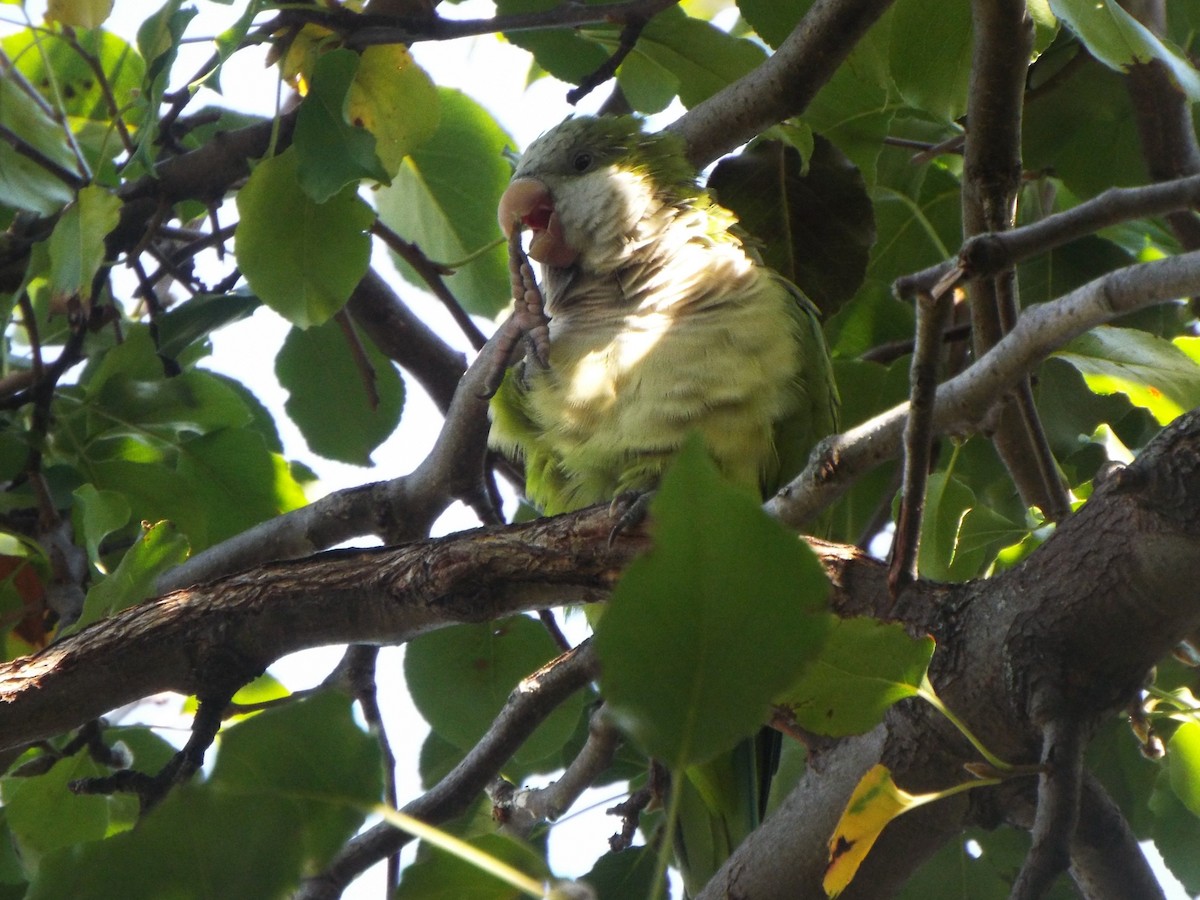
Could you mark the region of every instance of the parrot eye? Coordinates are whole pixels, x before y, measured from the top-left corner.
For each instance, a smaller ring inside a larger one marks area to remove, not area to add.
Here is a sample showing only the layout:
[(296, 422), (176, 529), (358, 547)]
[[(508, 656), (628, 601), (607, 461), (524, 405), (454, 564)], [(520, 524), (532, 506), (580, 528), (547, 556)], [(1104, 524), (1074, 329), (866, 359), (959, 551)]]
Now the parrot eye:
[(585, 151), (581, 151), (574, 156), (572, 162), (573, 167), (576, 171), (581, 173), (586, 171), (591, 167), (593, 160), (592, 155)]

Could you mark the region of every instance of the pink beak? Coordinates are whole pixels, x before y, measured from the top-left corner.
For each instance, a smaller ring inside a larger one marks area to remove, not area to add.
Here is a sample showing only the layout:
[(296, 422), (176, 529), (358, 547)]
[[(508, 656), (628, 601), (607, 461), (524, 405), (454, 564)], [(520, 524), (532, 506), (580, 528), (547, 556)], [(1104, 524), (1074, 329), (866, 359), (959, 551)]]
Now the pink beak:
[(533, 233), (529, 249), (529, 256), (545, 265), (560, 268), (570, 267), (576, 260), (579, 254), (567, 242), (549, 190), (541, 180), (526, 177), (514, 180), (502, 195), (498, 208), (499, 223), (506, 237), (511, 237), (514, 228), (529, 228)]

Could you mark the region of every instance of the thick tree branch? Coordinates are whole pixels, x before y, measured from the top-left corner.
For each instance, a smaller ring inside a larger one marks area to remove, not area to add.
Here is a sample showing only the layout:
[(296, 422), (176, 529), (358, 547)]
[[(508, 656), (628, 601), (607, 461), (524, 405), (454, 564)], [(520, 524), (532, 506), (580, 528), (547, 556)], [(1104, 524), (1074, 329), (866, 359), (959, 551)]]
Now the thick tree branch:
[[(898, 598), (891, 615), (914, 633), (931, 634), (937, 643), (929, 674), (939, 694), (993, 752), (1014, 763), (1037, 763), (1043, 749), (1041, 722), (1071, 719), (1069, 731), (1047, 729), (1046, 746), (1056, 777), (1067, 776), (1061, 788), (1043, 790), (1048, 832), (1066, 824), (1081, 782), (1086, 810), (1104, 812), (1103, 794), (1076, 777), (1083, 736), (1137, 692), (1149, 670), (1200, 618), (1193, 586), (1200, 573), (1200, 409), (1183, 416), (1159, 435), (1132, 465), (1101, 484), (1087, 505), (1060, 524), (1054, 536), (1018, 566), (988, 580), (938, 586), (918, 580)], [(904, 789), (920, 791), (946, 787), (962, 779), (962, 767), (975, 753), (927, 704), (907, 701), (891, 708), (880, 731), (817, 751), (800, 786), (736, 852), (702, 896), (740, 895), (769, 899), (819, 895), (830, 828), (866, 766), (883, 760)], [(989, 799), (1033, 824), (1025, 786), (1016, 781), (932, 805), (924, 818), (909, 813), (890, 824), (845, 897), (875, 897), (888, 892), (944, 840), (974, 820), (973, 807)], [(1078, 876), (1104, 882), (1115, 897), (1117, 884), (1141, 884), (1146, 872), (1136, 865), (1124, 882), (1097, 858), (1102, 843), (1129, 850), (1128, 830), (1119, 827), (1102, 838), (1099, 820), (1077, 829), (1069, 847)], [(867, 612), (887, 591), (884, 565), (848, 557), (832, 566), (839, 612)], [(1116, 814), (1111, 808), (1103, 823), (1111, 825)]]
[(38, 654), (0, 664), (0, 749), (58, 734), (124, 704), (166, 690), (200, 694), (216, 675), (222, 684), (232, 670), (250, 679), (279, 657), (303, 648), (341, 643), (397, 643), (430, 629), (456, 622), (485, 621), (522, 611), (600, 599), (647, 539), (625, 534), (610, 549), (606, 543), (613, 524), (606, 507), (575, 516), (541, 520), (510, 528), (486, 528), (386, 549), (335, 551), (305, 559), (274, 564), (172, 594), (126, 610), (58, 642)]
[(694, 107), (669, 127), (687, 143), (689, 160), (700, 169), (779, 122), (803, 111), (867, 31), (890, 6), (892, 0), (816, 0), (792, 33), (764, 63), (745, 76)]

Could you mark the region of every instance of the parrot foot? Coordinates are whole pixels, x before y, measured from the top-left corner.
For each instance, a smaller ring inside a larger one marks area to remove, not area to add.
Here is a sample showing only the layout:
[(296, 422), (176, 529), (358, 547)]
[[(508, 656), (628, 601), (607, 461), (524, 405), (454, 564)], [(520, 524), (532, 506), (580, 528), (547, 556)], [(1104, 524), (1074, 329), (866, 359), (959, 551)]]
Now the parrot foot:
[(528, 349), (528, 355), (541, 369), (548, 369), (550, 349), (549, 320), (545, 312), (544, 300), (521, 244), (521, 228), (514, 228), (509, 239), (509, 266), (513, 297), (515, 302), (513, 317), (525, 339)]
[(619, 536), (640, 526), (646, 518), (650, 503), (654, 496), (654, 491), (630, 491), (622, 491), (610, 503), (610, 516), (617, 519), (608, 536), (608, 547), (612, 547)]

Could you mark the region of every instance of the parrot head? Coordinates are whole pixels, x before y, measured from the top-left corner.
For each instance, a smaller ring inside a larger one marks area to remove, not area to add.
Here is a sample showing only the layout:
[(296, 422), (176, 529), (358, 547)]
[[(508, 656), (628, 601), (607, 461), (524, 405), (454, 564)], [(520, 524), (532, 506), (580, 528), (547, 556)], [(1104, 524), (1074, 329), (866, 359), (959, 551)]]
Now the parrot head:
[(577, 265), (590, 272), (608, 272), (620, 267), (638, 246), (652, 239), (655, 223), (670, 218), (671, 210), (701, 195), (693, 170), (686, 161), (681, 140), (668, 132), (645, 134), (638, 118), (626, 117), (572, 117), (536, 139), (522, 157), (497, 210), (501, 227), (508, 238), (516, 228), (529, 228), (532, 233), (528, 255), (548, 267), (565, 269)]

